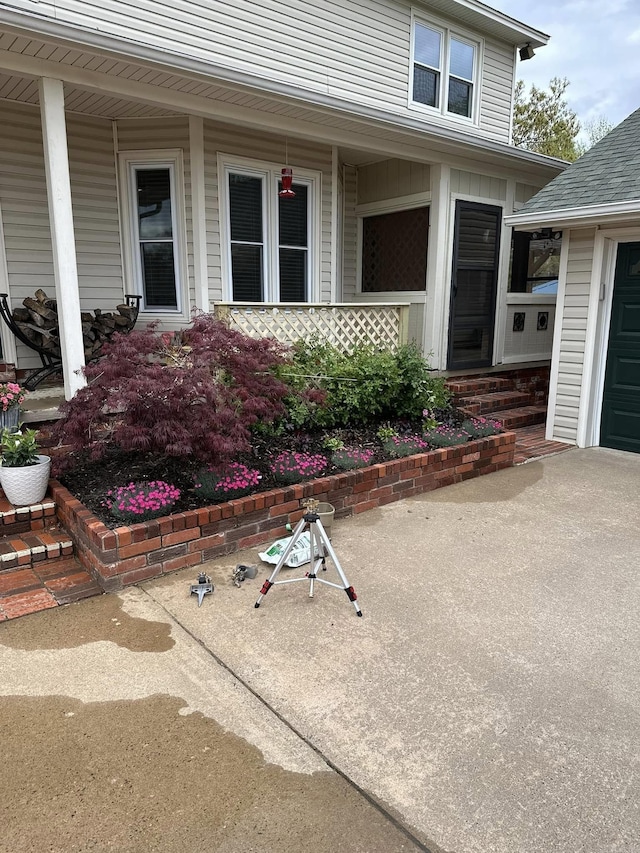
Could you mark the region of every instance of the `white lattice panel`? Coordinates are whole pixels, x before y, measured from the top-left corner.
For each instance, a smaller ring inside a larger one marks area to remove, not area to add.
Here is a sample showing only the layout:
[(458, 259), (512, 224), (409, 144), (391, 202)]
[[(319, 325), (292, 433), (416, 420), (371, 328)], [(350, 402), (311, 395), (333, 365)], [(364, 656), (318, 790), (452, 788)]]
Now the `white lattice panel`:
[(251, 337), (272, 337), (284, 343), (292, 343), (297, 340), (316, 336), (347, 352), (357, 345), (368, 344), (378, 347), (393, 348), (406, 341), (405, 315), (408, 305), (322, 305), (258, 305), (219, 303), (214, 306), (214, 315), (225, 319)]

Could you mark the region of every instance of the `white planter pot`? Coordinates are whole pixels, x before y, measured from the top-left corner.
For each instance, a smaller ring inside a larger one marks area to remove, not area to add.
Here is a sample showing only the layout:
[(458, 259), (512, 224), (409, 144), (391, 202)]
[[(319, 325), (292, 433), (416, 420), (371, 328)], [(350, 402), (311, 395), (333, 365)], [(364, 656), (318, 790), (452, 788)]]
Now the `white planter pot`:
[(0, 483), (7, 499), (13, 506), (23, 506), (37, 504), (41, 502), (45, 496), (48, 484), (51, 461), (50, 457), (38, 454), (38, 462), (34, 465), (22, 467), (5, 467), (0, 465)]

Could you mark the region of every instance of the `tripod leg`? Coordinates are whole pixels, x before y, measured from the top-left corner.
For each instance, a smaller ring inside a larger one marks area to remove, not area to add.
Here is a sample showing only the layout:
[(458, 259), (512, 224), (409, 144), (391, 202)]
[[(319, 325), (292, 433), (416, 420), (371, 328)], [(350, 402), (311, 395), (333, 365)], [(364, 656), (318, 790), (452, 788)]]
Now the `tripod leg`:
[[(349, 599), (353, 603), (357, 616), (362, 617), (362, 612), (357, 601), (357, 596), (353, 587), (349, 583), (340, 564), (336, 554), (326, 533), (320, 521), (314, 522), (317, 527), (317, 535), (322, 545), (326, 550), (322, 553), (330, 555), (343, 585), (343, 588)], [(336, 584), (332, 584), (322, 579), (318, 579), (320, 583), (325, 583), (329, 585), (337, 586)]]
[(304, 517), (299, 522), (291, 538), (277, 564), (268, 579), (264, 582), (259, 596), (254, 606), (255, 608), (259, 608), (262, 600), (274, 583), (279, 573), (285, 564), (298, 538), (302, 532), (306, 523)]

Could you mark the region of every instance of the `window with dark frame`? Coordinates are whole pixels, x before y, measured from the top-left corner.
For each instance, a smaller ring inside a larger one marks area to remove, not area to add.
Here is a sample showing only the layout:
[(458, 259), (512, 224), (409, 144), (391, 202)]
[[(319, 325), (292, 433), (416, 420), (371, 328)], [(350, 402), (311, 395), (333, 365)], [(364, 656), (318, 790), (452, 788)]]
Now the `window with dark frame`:
[(557, 292), (557, 282), (559, 275), (560, 254), (562, 241), (562, 233), (546, 229), (535, 232), (526, 232), (514, 231), (512, 236), (509, 284), (509, 293), (546, 293), (553, 294)]
[(420, 207), (413, 209), (365, 217), (363, 221), (362, 234), (362, 293), (368, 293), (395, 291), (425, 291), (426, 283), (429, 213), (429, 207)]

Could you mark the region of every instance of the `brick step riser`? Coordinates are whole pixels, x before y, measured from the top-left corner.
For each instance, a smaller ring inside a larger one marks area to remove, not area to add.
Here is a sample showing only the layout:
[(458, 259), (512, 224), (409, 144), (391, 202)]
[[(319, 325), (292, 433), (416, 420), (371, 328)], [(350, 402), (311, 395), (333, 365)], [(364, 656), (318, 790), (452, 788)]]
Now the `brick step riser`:
[(56, 545), (36, 545), (32, 547), (20, 548), (16, 551), (4, 554), (0, 558), (0, 577), (11, 570), (18, 568), (32, 569), (36, 567), (42, 567), (46, 564), (47, 570), (74, 557), (74, 546), (70, 540), (66, 540)]
[(530, 395), (513, 391), (509, 396), (506, 396), (502, 399), (485, 399), (480, 395), (461, 400), (459, 407), (462, 410), (467, 410), (472, 411), (476, 414), (484, 415), (499, 411), (504, 411), (525, 406), (534, 405), (536, 400)]
[(486, 418), (500, 422), (505, 430), (513, 430), (528, 426), (544, 423), (546, 419), (546, 409), (542, 409), (544, 410), (527, 413), (518, 413), (507, 411), (488, 413)]
[(509, 380), (504, 379), (500, 380), (472, 381), (456, 382), (447, 382), (446, 386), (451, 393), (454, 402), (460, 399), (469, 398), (475, 396), (503, 391), (515, 390), (514, 383)]

